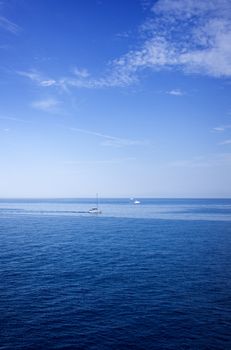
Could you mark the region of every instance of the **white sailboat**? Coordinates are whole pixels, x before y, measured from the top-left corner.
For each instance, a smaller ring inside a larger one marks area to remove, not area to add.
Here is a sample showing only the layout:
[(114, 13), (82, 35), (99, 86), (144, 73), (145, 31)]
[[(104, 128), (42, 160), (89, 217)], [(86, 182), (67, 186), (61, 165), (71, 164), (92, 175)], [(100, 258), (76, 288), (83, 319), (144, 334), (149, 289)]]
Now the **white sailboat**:
[(98, 192), (96, 195), (96, 207), (94, 207), (88, 210), (88, 213), (91, 214), (102, 214), (102, 212), (99, 208), (99, 207)]

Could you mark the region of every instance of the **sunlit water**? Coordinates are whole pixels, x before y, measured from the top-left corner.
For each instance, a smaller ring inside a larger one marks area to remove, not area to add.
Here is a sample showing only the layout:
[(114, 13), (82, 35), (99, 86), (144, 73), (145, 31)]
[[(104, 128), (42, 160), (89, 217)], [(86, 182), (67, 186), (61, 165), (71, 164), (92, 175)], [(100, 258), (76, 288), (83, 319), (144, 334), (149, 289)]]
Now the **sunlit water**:
[(0, 348), (5, 350), (18, 349), (171, 349), (231, 349), (231, 200), (162, 200), (140, 199), (141, 203), (135, 206), (130, 200), (100, 200), (101, 215), (91, 215), (87, 213), (88, 209), (95, 205), (94, 200), (0, 200)]

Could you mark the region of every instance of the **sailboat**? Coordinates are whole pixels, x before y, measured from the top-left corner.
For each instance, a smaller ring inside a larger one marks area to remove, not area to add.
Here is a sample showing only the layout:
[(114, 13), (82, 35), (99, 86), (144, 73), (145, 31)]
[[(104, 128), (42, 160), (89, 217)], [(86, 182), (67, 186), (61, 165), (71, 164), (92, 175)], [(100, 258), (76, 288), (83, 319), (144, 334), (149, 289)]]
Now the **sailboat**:
[(96, 207), (94, 207), (88, 210), (88, 213), (93, 214), (102, 214), (102, 212), (99, 208), (99, 207), (98, 192), (96, 195)]

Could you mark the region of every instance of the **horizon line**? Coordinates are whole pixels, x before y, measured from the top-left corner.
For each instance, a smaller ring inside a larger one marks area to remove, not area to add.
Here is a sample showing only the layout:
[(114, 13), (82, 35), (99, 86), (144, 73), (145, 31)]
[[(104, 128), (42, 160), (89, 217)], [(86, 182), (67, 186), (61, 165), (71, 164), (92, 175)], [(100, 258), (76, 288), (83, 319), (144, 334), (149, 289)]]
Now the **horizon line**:
[[(151, 199), (231, 199), (231, 195), (230, 197), (191, 197), (165, 197), (166, 196), (161, 197), (143, 196), (103, 196), (98, 198), (103, 199)], [(44, 199), (49, 200), (49, 199), (54, 200), (74, 199), (95, 199), (95, 196), (73, 197), (38, 197), (34, 196), (36, 197), (0, 197), (0, 200), (4, 200), (13, 199), (17, 200), (20, 199), (27, 200), (31, 200), (35, 199), (36, 200), (40, 200)]]

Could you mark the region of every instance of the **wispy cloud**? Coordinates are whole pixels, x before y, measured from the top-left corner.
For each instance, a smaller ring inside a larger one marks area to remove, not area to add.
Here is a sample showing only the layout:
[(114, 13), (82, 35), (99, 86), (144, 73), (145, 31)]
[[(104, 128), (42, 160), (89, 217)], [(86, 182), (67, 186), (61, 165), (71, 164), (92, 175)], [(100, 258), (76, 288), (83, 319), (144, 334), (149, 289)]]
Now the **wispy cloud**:
[(47, 98), (47, 99), (36, 101), (35, 101), (30, 105), (34, 108), (47, 112), (57, 112), (59, 107), (61, 103), (61, 102), (53, 98)]
[(145, 22), (141, 28), (142, 32), (147, 38), (140, 49), (128, 53), (115, 62), (115, 65), (125, 67), (131, 76), (143, 69), (149, 68), (153, 69), (174, 68), (182, 69), (187, 72), (204, 74), (218, 77), (225, 76), (231, 76), (231, 48), (230, 44), (231, 38), (231, 4), (229, 0), (221, 0), (223, 1), (212, 0), (208, 2), (203, 2), (199, 0), (158, 0), (152, 8), (152, 18)]
[(85, 78), (89, 77), (90, 74), (89, 74), (88, 70), (84, 68), (80, 69), (75, 67), (73, 71), (75, 75), (81, 78)]
[(188, 160), (184, 160), (174, 161), (169, 163), (168, 166), (172, 167), (189, 168), (200, 168), (215, 167), (223, 165), (226, 166), (231, 166), (231, 153), (219, 153), (217, 154), (212, 154), (205, 156), (199, 156)]
[(227, 139), (229, 140), (225, 140), (219, 143), (221, 145), (230, 145), (231, 143), (231, 139)]
[(18, 71), (17, 74), (18, 74), (29, 79), (34, 82), (41, 86), (46, 87), (48, 87), (53, 86), (57, 84), (56, 80), (49, 78), (46, 77), (42, 74), (36, 70), (34, 69), (27, 71)]
[(6, 18), (2, 16), (0, 16), (0, 28), (1, 28), (13, 34), (18, 34), (21, 30), (21, 28), (16, 24)]
[(101, 143), (101, 145), (106, 146), (120, 147), (129, 146), (143, 145), (147, 144), (147, 141), (134, 140), (121, 138), (93, 131), (79, 128), (69, 128), (70, 130), (98, 137), (104, 140)]
[(204, 157), (194, 157), (193, 159), (185, 160), (180, 160), (171, 162), (168, 164), (170, 167), (174, 167), (189, 168), (206, 167), (211, 166), (211, 161), (207, 159)]
[(179, 89), (175, 89), (165, 92), (170, 95), (177, 96), (181, 96), (185, 95), (185, 93)]
[(221, 126), (222, 127), (215, 127), (211, 130), (217, 132), (222, 132), (226, 129), (225, 128)]
[(12, 121), (22, 123), (31, 123), (31, 121), (29, 120), (18, 118), (6, 116), (0, 116), (0, 120)]
[(144, 10), (146, 10), (152, 7), (152, 3), (154, 3), (150, 0), (140, 0), (141, 5)]
[(132, 34), (132, 32), (130, 31), (123, 31), (125, 32), (121, 32), (116, 34), (116, 38), (125, 39), (129, 38)]
[[(113, 59), (107, 66), (107, 70), (99, 77), (92, 77), (86, 68), (75, 68), (72, 74), (59, 78), (49, 78), (41, 76), (36, 71), (24, 72), (18, 72), (34, 81), (39, 85), (44, 87), (57, 86), (68, 91), (69, 88), (84, 88), (91, 89), (113, 87), (125, 87), (138, 82), (140, 77), (141, 72), (146, 70), (155, 71), (167, 69), (170, 70), (180, 70), (186, 73), (193, 73), (217, 77), (231, 77), (231, 4), (230, 0), (212, 0), (208, 1), (194, 0), (156, 0), (149, 11), (148, 19), (140, 26), (140, 40), (141, 44), (133, 50), (129, 51), (120, 57)], [(178, 88), (168, 92), (176, 96), (181, 96), (181, 92)]]
[(231, 125), (222, 125), (220, 126), (215, 127), (211, 130), (214, 132), (218, 132), (221, 133), (228, 129), (231, 129)]
[(131, 161), (133, 161), (137, 159), (134, 157), (125, 157), (123, 158), (118, 158), (106, 159), (98, 160), (94, 159), (90, 160), (81, 160), (65, 161), (64, 164), (71, 165), (88, 164), (114, 164), (126, 162)]
[(51, 86), (52, 86), (56, 84), (56, 81), (52, 79), (47, 79), (49, 80), (44, 80), (40, 81), (40, 85), (45, 87), (48, 86), (46, 87)]

